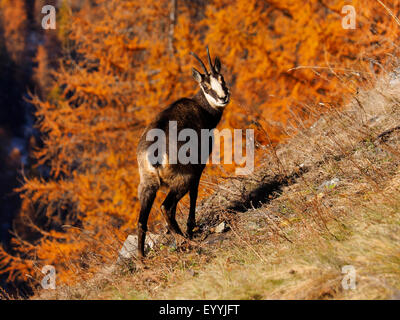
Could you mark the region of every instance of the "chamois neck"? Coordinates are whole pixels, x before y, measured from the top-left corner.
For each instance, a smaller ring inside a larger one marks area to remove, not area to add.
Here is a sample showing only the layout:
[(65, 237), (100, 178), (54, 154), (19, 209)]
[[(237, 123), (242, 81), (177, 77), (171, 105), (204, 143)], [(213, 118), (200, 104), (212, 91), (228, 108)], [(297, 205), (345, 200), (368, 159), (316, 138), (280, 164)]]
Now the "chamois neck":
[(205, 109), (210, 113), (217, 116), (222, 116), (222, 115), (224, 108), (216, 108), (211, 106), (207, 100), (203, 91), (204, 90), (199, 89), (199, 91), (193, 96), (193, 100), (194, 100)]
[(208, 125), (207, 127), (211, 129), (212, 128), (216, 128), (216, 127), (221, 119), (223, 112), (224, 108), (215, 108), (210, 105), (205, 96), (203, 91), (200, 89), (193, 97), (192, 99), (198, 103), (201, 108), (202, 108), (203, 112), (209, 120)]

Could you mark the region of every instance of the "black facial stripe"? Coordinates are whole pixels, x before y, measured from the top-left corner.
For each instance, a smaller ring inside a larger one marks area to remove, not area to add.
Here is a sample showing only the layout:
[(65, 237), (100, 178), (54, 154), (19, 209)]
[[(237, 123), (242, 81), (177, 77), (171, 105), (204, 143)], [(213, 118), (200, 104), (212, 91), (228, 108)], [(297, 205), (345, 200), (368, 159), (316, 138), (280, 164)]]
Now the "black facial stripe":
[(214, 90), (210, 89), (211, 90), (205, 90), (205, 92), (211, 96), (217, 101), (222, 99), (226, 99), (225, 98), (228, 94), (227, 90), (225, 88), (224, 91), (224, 96), (222, 97), (218, 96), (218, 95)]
[(214, 90), (210, 90), (209, 94), (217, 101), (219, 98), (217, 94)]
[[(216, 101), (225, 99), (229, 94), (229, 91), (225, 83), (223, 76), (221, 75), (215, 74), (217, 75), (213, 75), (219, 82), (221, 85), (224, 95), (223, 97), (219, 97), (217, 93), (211, 88), (210, 79), (210, 75), (206, 75), (203, 81), (202, 86), (204, 92), (213, 97)], [(221, 76), (220, 80), (219, 77), (219, 76)]]

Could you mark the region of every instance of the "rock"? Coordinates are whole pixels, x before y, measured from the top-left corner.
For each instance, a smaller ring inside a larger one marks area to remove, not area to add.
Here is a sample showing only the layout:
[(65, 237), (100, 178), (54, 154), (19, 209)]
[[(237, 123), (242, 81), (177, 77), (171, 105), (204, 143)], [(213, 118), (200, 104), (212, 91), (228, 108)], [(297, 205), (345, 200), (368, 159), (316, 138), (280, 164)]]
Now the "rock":
[(389, 83), (391, 87), (394, 87), (400, 85), (400, 79), (398, 78), (394, 78), (390, 80)]
[(155, 247), (159, 241), (160, 236), (158, 234), (148, 233), (147, 232), (145, 247), (145, 251), (147, 248), (147, 252), (148, 251), (155, 248)]
[(320, 189), (320, 191), (326, 188), (329, 189), (334, 188), (337, 184), (338, 186), (338, 184), (340, 180), (338, 178), (334, 178), (331, 180), (325, 181), (325, 182), (321, 184), (318, 188), (319, 191)]
[(137, 245), (138, 237), (135, 235), (129, 235), (125, 241), (120, 251), (119, 252), (119, 257), (117, 263), (121, 262), (121, 260), (126, 259), (130, 259), (137, 256), (137, 250), (138, 246)]
[[(138, 236), (136, 235), (129, 235), (125, 241), (120, 251), (119, 252), (119, 257), (117, 263), (121, 262), (121, 260), (136, 258), (137, 258), (138, 244)], [(157, 242), (158, 242), (159, 236), (160, 235), (149, 233), (147, 233), (145, 243), (145, 253), (146, 253), (155, 247)]]
[(389, 84), (392, 88), (393, 87), (400, 85), (400, 68), (396, 68), (394, 71), (389, 74), (390, 79), (389, 80)]
[(221, 233), (227, 230), (228, 228), (227, 224), (225, 223), (227, 222), (222, 222), (216, 227), (215, 228), (215, 233)]

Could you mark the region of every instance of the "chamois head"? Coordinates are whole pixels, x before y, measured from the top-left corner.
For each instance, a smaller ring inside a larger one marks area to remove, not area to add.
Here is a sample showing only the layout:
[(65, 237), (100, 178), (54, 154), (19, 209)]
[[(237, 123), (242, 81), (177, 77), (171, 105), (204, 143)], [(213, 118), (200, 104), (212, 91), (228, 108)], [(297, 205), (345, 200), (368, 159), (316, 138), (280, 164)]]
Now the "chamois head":
[(210, 72), (207, 71), (207, 69), (202, 61), (195, 53), (191, 52), (191, 53), (200, 63), (205, 73), (204, 74), (200, 73), (197, 69), (193, 68), (192, 69), (194, 79), (197, 81), (207, 100), (210, 105), (215, 108), (221, 107), (225, 107), (229, 103), (230, 97), (230, 92), (226, 85), (223, 77), (221, 73), (221, 63), (218, 57), (215, 58), (214, 66), (212, 63), (208, 47), (207, 48), (208, 61), (210, 68)]

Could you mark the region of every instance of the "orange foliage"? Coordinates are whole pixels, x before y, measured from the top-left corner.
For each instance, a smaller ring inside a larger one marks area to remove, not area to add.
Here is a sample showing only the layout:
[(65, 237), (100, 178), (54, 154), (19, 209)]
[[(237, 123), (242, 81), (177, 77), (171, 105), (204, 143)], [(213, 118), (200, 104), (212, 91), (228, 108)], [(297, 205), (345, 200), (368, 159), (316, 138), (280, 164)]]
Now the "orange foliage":
[(0, 4), (2, 27), (4, 31), (5, 44), (8, 52), (13, 61), (18, 64), (21, 64), (24, 58), (26, 47), (27, 16), (25, 4), (25, 0), (2, 0)]
[[(233, 92), (231, 104), (227, 108), (221, 127), (247, 128), (255, 122), (261, 123), (274, 143), (285, 137), (279, 126), (272, 126), (270, 122), (286, 123), (294, 115), (304, 118), (312, 116), (303, 106), (313, 103), (340, 104), (348, 93), (354, 92), (359, 81), (381, 63), (392, 49), (398, 28), (382, 6), (375, 1), (352, 0), (357, 12), (357, 30), (343, 30), (341, 8), (350, 1), (316, 0), (302, 2), (291, 0), (257, 0), (217, 1), (201, 7), (201, 2), (179, 2), (178, 18), (174, 33), (174, 53), (170, 49), (169, 37), (171, 1), (97, 0), (97, 6), (89, 7), (70, 17), (69, 44), (70, 50), (55, 73), (55, 83), (47, 99), (31, 98), (36, 107), (39, 128), (45, 135), (43, 147), (35, 152), (38, 165), (50, 168), (50, 173), (42, 177), (27, 177), (20, 190), (23, 201), (21, 214), (41, 236), (30, 242), (17, 238), (13, 240), (18, 257), (13, 258), (3, 250), (0, 254), (1, 263), (13, 278), (35, 273), (34, 262), (56, 265), (60, 281), (73, 281), (75, 270), (71, 265), (81, 265), (90, 247), (86, 238), (80, 236), (82, 230), (101, 243), (97, 253), (101, 258), (111, 255), (105, 248), (123, 240), (135, 227), (139, 205), (137, 198), (138, 176), (135, 151), (140, 132), (157, 112), (179, 97), (192, 95), (197, 89), (190, 70), (195, 63), (189, 52), (197, 52), (203, 57), (205, 45), (209, 44), (212, 54), (220, 55), (223, 65), (223, 73)], [(206, 170), (210, 176), (217, 174), (216, 167), (211, 166)], [(257, 136), (259, 141), (266, 143), (262, 130)], [(62, 228), (66, 223), (80, 228)], [(46, 223), (38, 224), (39, 218), (46, 217)], [(95, 266), (85, 266), (94, 272)], [(110, 228), (115, 236), (110, 237)], [(321, 110), (313, 109), (317, 115)]]
[[(361, 71), (369, 70), (370, 58), (374, 58), (380, 63), (393, 48), (392, 41), (397, 38), (398, 27), (381, 6), (373, 0), (365, 1), (318, 1), (274, 0), (264, 1), (254, 0), (232, 2), (227, 0), (217, 1), (218, 5), (207, 7), (207, 19), (203, 24), (209, 28), (204, 41), (213, 45), (223, 58), (224, 63), (235, 77), (234, 95), (239, 105), (228, 109), (237, 116), (237, 111), (249, 108), (254, 113), (264, 125), (265, 121), (285, 123), (292, 111), (305, 117), (303, 106), (309, 103), (341, 104), (345, 94), (355, 91), (360, 77), (355, 72), (349, 72), (355, 65)], [(342, 29), (342, 19), (341, 8), (347, 4), (353, 5), (357, 13), (357, 27), (354, 31)], [(278, 129), (265, 124), (268, 127), (273, 140), (277, 142), (282, 134)], [(300, 66), (305, 68), (293, 69)]]

